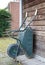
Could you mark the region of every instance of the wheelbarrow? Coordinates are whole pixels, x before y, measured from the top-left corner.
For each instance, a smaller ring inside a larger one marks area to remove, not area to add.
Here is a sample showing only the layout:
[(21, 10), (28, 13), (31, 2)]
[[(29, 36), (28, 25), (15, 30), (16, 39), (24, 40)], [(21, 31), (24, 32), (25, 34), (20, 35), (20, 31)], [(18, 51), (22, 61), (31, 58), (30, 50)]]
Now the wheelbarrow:
[(35, 18), (37, 14), (37, 8), (34, 14), (31, 18), (29, 23), (26, 25), (24, 29), (23, 28), (23, 24), (26, 23), (27, 16), (25, 19), (22, 24), (18, 30), (8, 31), (10, 32), (8, 33), (13, 32), (13, 34), (17, 33), (18, 31), (18, 38), (17, 38), (13, 36), (11, 37), (17, 40), (16, 45), (15, 43), (8, 46), (7, 53), (10, 57), (15, 59), (18, 55), (19, 56), (22, 51), (23, 50), (26, 55), (30, 57), (34, 56), (33, 55), (33, 31), (31, 27), (30, 26), (30, 25)]

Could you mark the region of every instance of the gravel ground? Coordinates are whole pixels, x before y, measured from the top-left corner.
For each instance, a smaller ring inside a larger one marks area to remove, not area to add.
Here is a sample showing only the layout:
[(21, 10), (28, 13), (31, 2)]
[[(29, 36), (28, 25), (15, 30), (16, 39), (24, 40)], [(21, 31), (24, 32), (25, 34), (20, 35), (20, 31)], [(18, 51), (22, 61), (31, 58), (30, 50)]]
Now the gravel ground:
[[(3, 53), (4, 54), (0, 53), (0, 65), (17, 65), (17, 63), (16, 64), (15, 60), (9, 57), (7, 56), (9, 55), (7, 55)], [(20, 64), (18, 64), (18, 65), (22, 65)]]
[[(30, 59), (28, 58), (24, 55), (20, 56), (17, 58), (20, 62), (21, 60), (21, 63), (24, 65), (45, 65), (45, 62), (44, 62), (40, 60), (35, 57)], [(43, 58), (43, 60), (44, 60), (44, 59)]]
[(45, 62), (42, 62), (35, 58), (29, 59), (24, 55), (18, 56), (17, 59), (18, 60), (23, 64), (15, 64), (17, 63), (13, 60), (15, 59), (10, 58), (6, 53), (4, 54), (5, 53), (0, 53), (0, 65), (45, 65)]

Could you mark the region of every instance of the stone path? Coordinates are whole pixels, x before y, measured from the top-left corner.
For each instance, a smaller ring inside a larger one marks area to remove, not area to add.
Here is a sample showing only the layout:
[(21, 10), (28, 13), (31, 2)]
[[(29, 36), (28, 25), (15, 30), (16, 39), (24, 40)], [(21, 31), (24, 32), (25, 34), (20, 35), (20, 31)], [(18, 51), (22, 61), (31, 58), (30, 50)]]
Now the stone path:
[[(0, 53), (0, 65), (17, 65), (17, 64), (14, 59), (13, 59), (9, 57), (8, 56), (8, 55)], [(18, 65), (20, 65), (19, 63)]]
[[(21, 65), (45, 65), (45, 63), (40, 61), (39, 60), (35, 58), (29, 59), (24, 55), (20, 55), (22, 56), (18, 56), (17, 59), (18, 60), (23, 64)], [(15, 61), (11, 58), (9, 57), (8, 56), (8, 55), (0, 53), (0, 65), (16, 65)], [(19, 63), (18, 65), (20, 65)]]
[(43, 62), (39, 60), (36, 58), (29, 59), (24, 55), (20, 56), (16, 59), (20, 60), (23, 65), (45, 65), (45, 62)]

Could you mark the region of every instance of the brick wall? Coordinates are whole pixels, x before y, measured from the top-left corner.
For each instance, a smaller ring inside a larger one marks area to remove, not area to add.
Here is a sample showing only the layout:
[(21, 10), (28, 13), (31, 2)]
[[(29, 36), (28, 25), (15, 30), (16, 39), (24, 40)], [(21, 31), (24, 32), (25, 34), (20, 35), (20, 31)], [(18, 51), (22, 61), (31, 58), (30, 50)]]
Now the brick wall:
[(10, 12), (12, 16), (11, 27), (12, 30), (17, 29), (18, 29), (19, 25), (19, 2), (10, 2), (8, 6)]

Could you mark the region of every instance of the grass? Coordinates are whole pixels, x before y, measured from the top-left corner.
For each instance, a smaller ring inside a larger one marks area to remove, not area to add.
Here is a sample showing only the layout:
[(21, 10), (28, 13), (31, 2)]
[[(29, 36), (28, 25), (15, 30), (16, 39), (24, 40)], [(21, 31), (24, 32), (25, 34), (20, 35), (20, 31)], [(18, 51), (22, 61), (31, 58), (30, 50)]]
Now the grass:
[(7, 37), (3, 38), (0, 38), (0, 52), (6, 52), (9, 45), (12, 44), (16, 43), (16, 40), (13, 39), (8, 37), (6, 38)]

